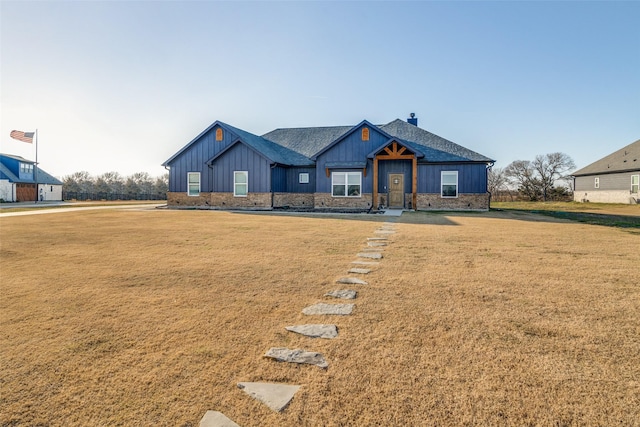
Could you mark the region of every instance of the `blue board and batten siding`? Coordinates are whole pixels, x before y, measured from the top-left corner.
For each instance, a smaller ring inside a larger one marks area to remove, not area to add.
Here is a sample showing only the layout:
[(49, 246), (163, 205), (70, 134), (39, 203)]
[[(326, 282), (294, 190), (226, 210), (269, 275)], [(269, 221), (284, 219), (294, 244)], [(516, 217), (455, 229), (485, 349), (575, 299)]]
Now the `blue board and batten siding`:
[[(377, 131), (373, 126), (361, 125), (328, 150), (317, 157), (316, 164), (317, 168), (316, 173), (316, 191), (320, 193), (331, 193), (331, 177), (326, 177), (326, 164), (338, 164), (357, 163), (366, 164), (367, 176), (362, 175), (362, 193), (371, 193), (373, 188), (372, 173), (373, 162), (367, 159), (368, 154), (388, 142), (389, 137)], [(350, 171), (359, 171), (363, 172), (363, 167), (358, 168), (336, 167), (330, 170), (331, 172)], [(362, 141), (362, 127), (369, 127), (369, 141)]]
[(432, 193), (436, 194), (441, 192), (441, 171), (458, 171), (458, 193), (469, 194), (482, 194), (487, 192), (486, 178), (487, 176), (487, 169), (485, 164), (471, 163), (467, 164), (418, 164), (418, 193)]
[(411, 160), (386, 160), (378, 162), (378, 193), (382, 194), (387, 192), (389, 186), (388, 179), (389, 174), (404, 174), (404, 193), (412, 193), (412, 170), (413, 164)]
[[(293, 167), (286, 170), (286, 184), (285, 191), (291, 193), (314, 193), (316, 190), (316, 168), (310, 167)], [(308, 174), (309, 182), (307, 183), (300, 183), (300, 173), (304, 173)]]
[(219, 125), (213, 127), (190, 145), (187, 149), (169, 163), (170, 168), (169, 175), (169, 192), (187, 192), (187, 172), (201, 172), (201, 192), (211, 192), (213, 181), (212, 169), (207, 166), (206, 161), (210, 159), (233, 143), (239, 137), (228, 130), (223, 130), (223, 137), (222, 141), (215, 141), (215, 133)]
[(271, 167), (270, 162), (258, 153), (244, 144), (238, 143), (224, 153), (212, 163), (213, 177), (213, 192), (234, 192), (234, 171), (244, 171), (248, 172), (248, 192), (257, 193), (265, 193), (271, 191)]

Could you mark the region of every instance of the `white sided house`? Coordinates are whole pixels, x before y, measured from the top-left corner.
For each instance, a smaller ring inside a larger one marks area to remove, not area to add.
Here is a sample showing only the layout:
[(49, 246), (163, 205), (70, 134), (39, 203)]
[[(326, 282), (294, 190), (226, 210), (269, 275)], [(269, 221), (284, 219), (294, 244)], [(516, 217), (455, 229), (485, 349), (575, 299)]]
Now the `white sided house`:
[(19, 156), (4, 154), (0, 154), (0, 201), (7, 202), (44, 201), (62, 201), (62, 189), (63, 183), (43, 170), (36, 166), (35, 162), (23, 158)]
[(573, 173), (574, 183), (574, 201), (580, 202), (613, 203), (633, 204), (640, 203), (640, 139)]

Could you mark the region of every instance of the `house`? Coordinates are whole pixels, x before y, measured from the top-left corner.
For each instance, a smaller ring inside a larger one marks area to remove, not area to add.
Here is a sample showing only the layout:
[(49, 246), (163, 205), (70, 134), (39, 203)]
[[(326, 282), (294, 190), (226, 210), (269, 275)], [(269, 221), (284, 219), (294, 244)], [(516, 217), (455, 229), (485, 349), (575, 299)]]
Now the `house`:
[(414, 114), (406, 121), (398, 119), (383, 125), (375, 125), (365, 120), (354, 126), (344, 126), (276, 129), (260, 137), (217, 120), (162, 164), (169, 170), (168, 206), (173, 207), (206, 207), (218, 209), (249, 209), (300, 208), (368, 211), (386, 207), (427, 210), (488, 210), (490, 195), (487, 191), (487, 171), (495, 161), (418, 127)]
[(0, 199), (6, 202), (41, 201), (62, 201), (62, 182), (41, 169), (32, 161), (23, 158), (19, 156), (4, 154), (0, 154)]
[(574, 201), (585, 202), (614, 203), (640, 203), (640, 139), (573, 173), (574, 185)]

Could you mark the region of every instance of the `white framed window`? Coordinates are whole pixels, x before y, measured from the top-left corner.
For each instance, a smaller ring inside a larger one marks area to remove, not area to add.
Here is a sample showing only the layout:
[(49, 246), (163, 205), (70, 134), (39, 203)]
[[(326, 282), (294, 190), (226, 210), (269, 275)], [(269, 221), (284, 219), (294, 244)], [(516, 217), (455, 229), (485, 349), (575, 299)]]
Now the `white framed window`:
[(309, 182), (309, 173), (300, 173), (299, 176), (299, 183), (302, 184), (308, 184)]
[(198, 196), (200, 192), (200, 172), (188, 172), (188, 196)]
[(234, 171), (234, 197), (246, 197), (248, 192), (248, 171)]
[(599, 188), (599, 177), (595, 177), (594, 180), (594, 188)]
[(362, 172), (332, 172), (332, 197), (361, 197)]
[(458, 198), (458, 171), (441, 171), (441, 197), (446, 198)]
[(631, 178), (631, 193), (639, 193), (640, 191), (640, 175), (632, 175)]
[(21, 173), (32, 174), (33, 172), (33, 165), (31, 164), (24, 163), (20, 163), (20, 169)]

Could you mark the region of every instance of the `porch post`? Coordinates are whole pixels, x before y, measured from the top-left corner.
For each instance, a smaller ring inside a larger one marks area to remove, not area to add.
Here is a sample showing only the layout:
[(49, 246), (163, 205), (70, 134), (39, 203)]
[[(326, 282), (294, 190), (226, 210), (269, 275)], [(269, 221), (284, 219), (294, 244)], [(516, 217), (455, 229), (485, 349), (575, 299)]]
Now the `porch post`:
[(412, 161), (412, 202), (413, 210), (417, 212), (417, 158), (414, 153), (414, 155)]
[(372, 203), (372, 208), (375, 210), (379, 209), (378, 208), (377, 200), (378, 196), (378, 188), (377, 190), (378, 182), (378, 159), (377, 154), (375, 157), (374, 155), (373, 168), (373, 183), (372, 194), (373, 198)]

